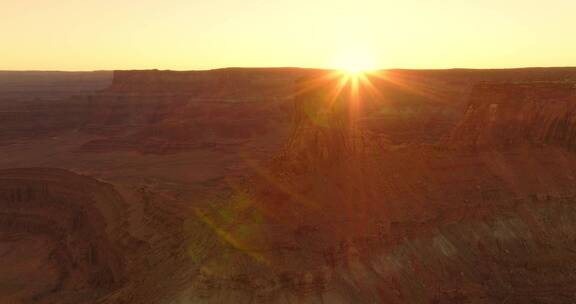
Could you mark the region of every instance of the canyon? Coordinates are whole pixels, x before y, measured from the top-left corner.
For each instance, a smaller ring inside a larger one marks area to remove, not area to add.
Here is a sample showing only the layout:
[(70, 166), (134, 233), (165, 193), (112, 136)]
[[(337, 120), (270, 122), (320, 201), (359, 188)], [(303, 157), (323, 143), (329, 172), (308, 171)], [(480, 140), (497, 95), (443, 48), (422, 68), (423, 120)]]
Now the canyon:
[(498, 70), (392, 70), (369, 73), (356, 80), (332, 71), (289, 68), (244, 69), (236, 68), (207, 71), (125, 71), (67, 74), (28, 72), (0, 72), (0, 303), (515, 303), (572, 303), (576, 297), (573, 262), (576, 258), (576, 157), (575, 150), (576, 68), (541, 68)]

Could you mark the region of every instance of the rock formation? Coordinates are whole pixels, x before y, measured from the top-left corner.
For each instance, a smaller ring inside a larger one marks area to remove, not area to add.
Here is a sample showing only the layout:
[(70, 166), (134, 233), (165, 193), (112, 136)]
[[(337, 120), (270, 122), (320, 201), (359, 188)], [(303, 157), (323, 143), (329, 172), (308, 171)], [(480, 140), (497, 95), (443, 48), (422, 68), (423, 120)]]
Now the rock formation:
[[(283, 298), (290, 302), (393, 303), (478, 303), (542, 301), (548, 303), (564, 303), (574, 300), (574, 278), (566, 267), (574, 258), (571, 232), (576, 225), (574, 214), (576, 156), (560, 146), (541, 147), (531, 144), (519, 146), (504, 146), (494, 150), (471, 151), (467, 149), (446, 150), (442, 145), (397, 147), (389, 143), (363, 140), (355, 141), (349, 135), (350, 125), (340, 118), (349, 116), (349, 108), (342, 113), (327, 108), (335, 82), (328, 82), (296, 98), (296, 130), (283, 155), (252, 180), (248, 198), (253, 211), (248, 215), (236, 214), (235, 225), (220, 227), (230, 239), (243, 242), (239, 254), (251, 257), (257, 270), (259, 261), (266, 261), (269, 272), (255, 271), (248, 277), (263, 282), (249, 290), (235, 291), (247, 297)], [(222, 301), (231, 295), (235, 277), (244, 273), (227, 269), (204, 278), (212, 287), (195, 297), (198, 302)], [(555, 104), (541, 100), (547, 93), (532, 95), (543, 108), (539, 113), (560, 113)], [(474, 95), (471, 106), (495, 101), (492, 97)], [(242, 236), (239, 231), (252, 225), (257, 218), (260, 229), (252, 228), (250, 237)], [(541, 83), (521, 85), (525, 90), (540, 92)], [(467, 115), (481, 122), (485, 112), (471, 111)], [(468, 129), (463, 122), (454, 133), (454, 140)], [(517, 92), (518, 84), (499, 85), (503, 90)], [(525, 120), (508, 120), (510, 128), (523, 126)], [(568, 96), (560, 85), (555, 96)], [(370, 129), (356, 133), (362, 139)], [(513, 101), (511, 107), (518, 107), (522, 103)], [(533, 125), (546, 120), (529, 120)]]
[(144, 187), (130, 194), (128, 200), (111, 185), (61, 169), (45, 168), (0, 169), (0, 255), (0, 303), (160, 303), (187, 286), (201, 265), (202, 253), (210, 253), (211, 247), (209, 241), (196, 256), (191, 256), (188, 247), (188, 238), (193, 238), (197, 242), (207, 233), (206, 228), (201, 225), (194, 226), (193, 231), (183, 229), (188, 215), (186, 209)]
[(0, 168), (32, 164), (64, 168), (0, 169), (0, 302), (13, 303), (445, 303), (572, 303), (576, 293), (573, 262), (576, 225), (576, 159), (573, 136), (574, 87), (571, 69), (491, 71), (392, 71), (365, 76), (360, 92), (355, 92), (355, 80), (320, 71), (231, 69), (208, 72), (118, 71), (110, 87), (95, 93), (56, 101), (28, 100), (15, 104), (1, 103), (4, 126), (0, 133)]
[(472, 146), (477, 148), (486, 147), (516, 146), (527, 143), (536, 144), (553, 144), (568, 147), (573, 147), (575, 143), (573, 128), (575, 124), (574, 111), (576, 107), (576, 86), (574, 82), (536, 82), (534, 83), (487, 83), (477, 85), (472, 92), (469, 107), (461, 124), (450, 137), (450, 141), (456, 145)]
[(121, 196), (109, 185), (62, 170), (54, 169), (31, 168), (0, 170), (0, 246), (3, 254), (0, 278), (0, 298), (5, 303), (23, 303), (51, 301), (62, 303), (79, 303), (85, 293), (96, 295), (104, 295), (120, 287), (127, 278), (125, 251), (131, 249), (131, 239), (126, 230), (125, 223), (127, 207)]

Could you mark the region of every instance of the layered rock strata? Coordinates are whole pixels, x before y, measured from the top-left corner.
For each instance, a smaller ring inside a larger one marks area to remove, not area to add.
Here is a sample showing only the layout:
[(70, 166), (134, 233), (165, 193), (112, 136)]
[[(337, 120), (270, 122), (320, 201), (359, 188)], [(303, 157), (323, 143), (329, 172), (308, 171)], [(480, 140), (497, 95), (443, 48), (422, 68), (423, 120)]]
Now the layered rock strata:
[(459, 145), (478, 148), (510, 146), (516, 146), (522, 144), (552, 144), (572, 148), (575, 143), (574, 131), (576, 119), (575, 113), (576, 105), (576, 84), (572, 82), (538, 82), (534, 83), (488, 83), (477, 85), (472, 92), (470, 102), (464, 118), (460, 125), (450, 137), (450, 142), (454, 145)]
[(123, 251), (129, 248), (131, 239), (128, 235), (124, 224), (127, 216), (125, 202), (112, 187), (89, 178), (58, 169), (31, 168), (0, 170), (0, 246), (3, 254), (0, 278), (0, 297), (7, 303), (42, 301), (52, 299), (61, 303), (73, 303), (85, 293), (96, 295), (106, 294), (121, 286), (126, 279), (126, 263)]
[[(325, 92), (332, 90), (333, 82), (295, 98), (296, 120), (300, 123), (280, 160), (259, 171), (250, 184), (252, 190), (230, 202), (231, 210), (251, 210), (231, 214), (223, 211), (212, 213), (211, 222), (237, 252), (227, 257), (252, 266), (217, 268), (220, 261), (206, 265), (206, 272), (199, 278), (190, 297), (199, 302), (224, 302), (231, 298), (244, 300), (257, 298), (264, 302), (282, 299), (290, 303), (310, 302), (367, 303), (524, 303), (531, 301), (562, 303), (573, 301), (576, 290), (572, 286), (576, 280), (569, 269), (574, 257), (574, 217), (576, 156), (562, 145), (534, 146), (529, 139), (526, 145), (502, 146), (481, 150), (457, 149), (447, 150), (440, 146), (417, 146), (400, 148), (375, 140), (353, 140), (369, 136), (370, 130), (357, 125), (354, 132), (358, 137), (348, 136), (351, 125), (343, 122), (349, 111), (343, 116), (326, 108), (322, 111), (315, 110), (332, 104)], [(541, 113), (560, 113), (555, 104), (541, 100)], [(322, 113), (322, 119), (303, 111), (312, 100), (317, 102), (312, 113)], [(519, 123), (546, 124), (544, 120), (511, 120), (512, 124)], [(540, 92), (540, 83), (522, 85), (526, 90)], [(481, 98), (480, 105), (494, 100), (485, 96), (472, 99), (471, 108)], [(556, 96), (569, 96), (560, 86)], [(516, 90), (516, 84), (508, 84), (507, 90)], [(453, 134), (465, 133), (462, 129), (456, 129)], [(533, 101), (543, 97), (537, 94)]]

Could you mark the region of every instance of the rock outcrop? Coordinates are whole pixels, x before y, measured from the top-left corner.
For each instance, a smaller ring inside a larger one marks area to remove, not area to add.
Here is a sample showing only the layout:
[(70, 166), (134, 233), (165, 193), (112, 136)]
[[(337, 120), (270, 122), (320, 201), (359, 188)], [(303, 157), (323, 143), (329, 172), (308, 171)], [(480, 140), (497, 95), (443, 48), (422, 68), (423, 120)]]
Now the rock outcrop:
[[(256, 136), (274, 135), (276, 130), (282, 131), (287, 120), (286, 111), (292, 92), (291, 84), (296, 77), (316, 71), (301, 69), (222, 69), (224, 70), (180, 72), (151, 70), (145, 71), (116, 71), (112, 85), (105, 91), (92, 97), (92, 103), (99, 105), (83, 130), (98, 132), (108, 128), (111, 132), (98, 139), (88, 142), (82, 147), (82, 151), (91, 152), (117, 150), (139, 151), (143, 153), (166, 154), (202, 147), (213, 146), (217, 149), (227, 149), (236, 147)], [(110, 100), (116, 100), (112, 108)]]
[(21, 168), (0, 170), (0, 284), (0, 303), (75, 303), (159, 303), (170, 298), (172, 293), (183, 288), (200, 266), (198, 262), (191, 259), (187, 251), (187, 237), (201, 238), (207, 232), (201, 227), (185, 234), (186, 209), (144, 187), (131, 193), (129, 201), (110, 184), (64, 170), (51, 168)]
[(125, 225), (127, 207), (121, 196), (110, 186), (87, 177), (77, 175), (64, 170), (39, 168), (19, 169), (0, 170), (0, 246), (2, 253), (0, 280), (0, 299), (5, 303), (55, 302), (62, 303), (80, 303), (87, 293), (94, 296), (107, 294), (120, 287), (127, 278), (125, 250), (130, 249), (130, 240)]
[[(325, 82), (323, 86), (296, 97), (296, 130), (281, 159), (260, 170), (250, 183), (249, 191), (240, 199), (232, 200), (228, 211), (213, 212), (209, 220), (237, 251), (232, 259), (249, 259), (251, 273), (236, 267), (218, 269), (219, 260), (209, 265), (191, 294), (197, 302), (222, 302), (230, 298), (286, 299), (290, 302), (391, 303), (524, 303), (528, 301), (563, 303), (573, 301), (576, 289), (572, 287), (576, 279), (564, 265), (572, 264), (576, 248), (573, 243), (575, 223), (576, 156), (561, 145), (541, 147), (531, 143), (474, 151), (459, 148), (447, 150), (441, 145), (399, 147), (377, 140), (356, 140), (350, 135), (351, 125), (343, 121), (350, 116), (349, 108), (343, 106), (343, 112), (331, 111), (334, 100), (329, 96), (335, 82)], [(370, 128), (354, 121), (358, 138), (369, 138)], [(526, 123), (547, 125), (545, 120), (510, 120), (510, 129)], [(556, 113), (554, 103), (540, 101), (541, 113)], [(526, 90), (539, 92), (540, 83), (522, 85)], [(554, 96), (567, 96), (561, 85)], [(536, 102), (553, 91), (534, 96)], [(242, 276), (254, 284), (238, 283)], [(234, 210), (246, 210), (248, 205), (250, 212), (228, 213)]]
[(523, 144), (552, 144), (572, 148), (576, 142), (574, 130), (576, 126), (576, 82), (535, 82), (533, 83), (487, 83), (477, 85), (472, 92), (469, 107), (462, 122), (449, 138), (450, 144), (480, 148), (509, 146), (517, 146)]

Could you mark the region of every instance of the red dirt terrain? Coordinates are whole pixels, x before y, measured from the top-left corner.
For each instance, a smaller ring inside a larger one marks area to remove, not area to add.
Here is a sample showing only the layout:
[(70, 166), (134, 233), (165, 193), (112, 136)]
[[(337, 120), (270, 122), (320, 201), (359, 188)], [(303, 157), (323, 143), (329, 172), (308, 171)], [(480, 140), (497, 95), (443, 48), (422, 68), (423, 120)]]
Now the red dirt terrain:
[[(572, 303), (576, 298), (575, 282), (576, 238), (576, 155), (573, 151), (576, 95), (576, 69), (380, 71), (354, 82), (326, 70), (284, 69), (229, 69), (193, 72), (147, 71), (118, 71), (110, 80), (89, 78), (81, 87), (47, 98), (12, 92), (0, 97), (0, 247), (0, 303), (517, 303)], [(17, 77), (28, 89), (42, 86), (46, 80)]]

